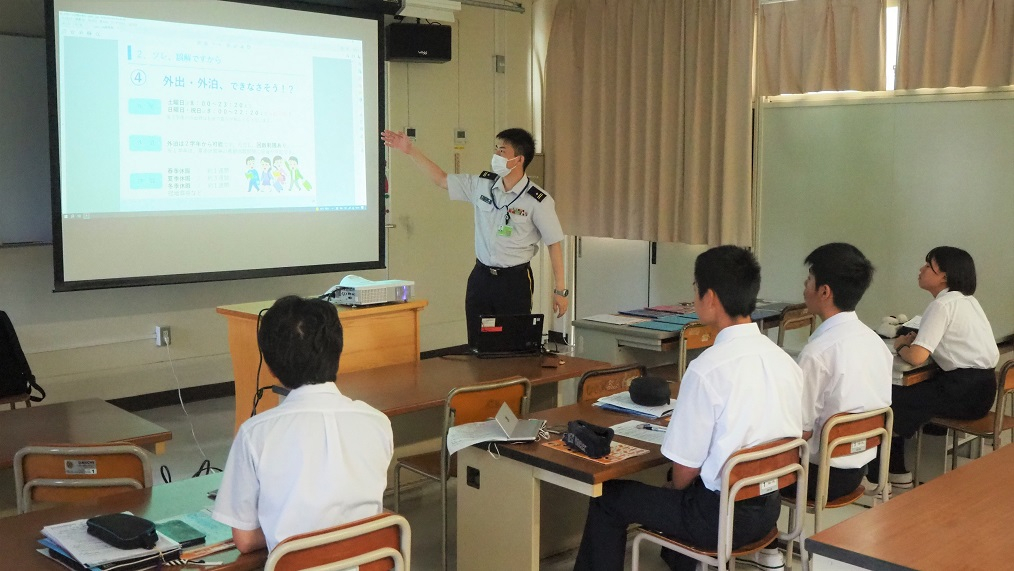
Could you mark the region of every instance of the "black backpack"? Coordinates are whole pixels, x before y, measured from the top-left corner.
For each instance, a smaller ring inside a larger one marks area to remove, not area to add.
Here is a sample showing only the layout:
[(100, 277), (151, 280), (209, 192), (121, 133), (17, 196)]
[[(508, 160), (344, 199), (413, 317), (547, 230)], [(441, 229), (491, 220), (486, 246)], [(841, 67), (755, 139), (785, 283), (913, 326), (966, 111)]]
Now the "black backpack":
[(6, 312), (0, 310), (0, 398), (30, 394), (33, 389), (37, 390), (42, 396), (31, 396), (30, 401), (39, 402), (45, 398), (46, 393), (36, 382), (35, 377), (32, 373), (13, 326)]

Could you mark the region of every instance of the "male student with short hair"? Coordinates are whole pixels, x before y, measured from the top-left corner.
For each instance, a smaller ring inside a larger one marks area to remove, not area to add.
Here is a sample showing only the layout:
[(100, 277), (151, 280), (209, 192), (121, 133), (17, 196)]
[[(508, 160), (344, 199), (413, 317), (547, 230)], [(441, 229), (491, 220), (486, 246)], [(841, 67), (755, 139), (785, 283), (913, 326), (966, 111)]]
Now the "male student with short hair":
[[(751, 319), (760, 285), (760, 268), (751, 252), (736, 246), (719, 246), (703, 253), (695, 260), (695, 309), (701, 321), (719, 330), (714, 344), (691, 362), (683, 378), (679, 395), (661, 450), (673, 463), (672, 482), (664, 488), (633, 481), (619, 480), (605, 482), (602, 497), (592, 499), (575, 570), (622, 570), (628, 525), (634, 522), (707, 549), (717, 547), (721, 476), (721, 470), (727, 459), (739, 450), (786, 437), (798, 437), (802, 434), (801, 415), (802, 372), (792, 358), (763, 334)], [(781, 508), (778, 491), (736, 503), (732, 543), (737, 546), (762, 539), (775, 525)], [(663, 557), (672, 569), (694, 570), (697, 562), (670, 550), (663, 550)]]
[(243, 553), (266, 547), (271, 550), (284, 538), (361, 519), (381, 512), (388, 468), (393, 454), (393, 437), (389, 419), (375, 408), (342, 395), (334, 382), (343, 345), (343, 330), (334, 307), (325, 301), (288, 296), (277, 300), (263, 316), (256, 336), (266, 365), (290, 392), (280, 405), (243, 422), (233, 442), (212, 515), (214, 519), (232, 527), (236, 547)]
[[(810, 462), (808, 496), (811, 501), (815, 497), (820, 455), (820, 437), (825, 423), (835, 414), (864, 412), (890, 406), (893, 358), (884, 341), (857, 317), (855, 308), (870, 285), (874, 271), (873, 266), (857, 247), (844, 243), (829, 243), (815, 249), (804, 259), (809, 269), (804, 285), (803, 297), (808, 310), (820, 318), (821, 323), (799, 354), (798, 361), (803, 373), (804, 382), (802, 406), (804, 437), (809, 440)], [(858, 454), (831, 459), (828, 495), (829, 502), (850, 493), (861, 485), (869, 463), (878, 453), (872, 448)], [(784, 569), (784, 556), (776, 549), (771, 548), (752, 554), (749, 563), (758, 568), (772, 571)], [(781, 492), (794, 497), (794, 485)]]

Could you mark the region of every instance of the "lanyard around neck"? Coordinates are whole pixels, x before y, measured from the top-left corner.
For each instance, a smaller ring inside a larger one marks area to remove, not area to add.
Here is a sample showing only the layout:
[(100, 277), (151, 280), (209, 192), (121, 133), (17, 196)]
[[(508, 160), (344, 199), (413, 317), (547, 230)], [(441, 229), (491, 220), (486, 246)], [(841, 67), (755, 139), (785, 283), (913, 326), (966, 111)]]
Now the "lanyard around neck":
[[(529, 177), (528, 181), (522, 190), (509, 203), (502, 207), (497, 205), (493, 192), (493, 187), (495, 187), (495, 183), (490, 187), (489, 194), (490, 198), (495, 209), (499, 210), (503, 208), (508, 208), (522, 196), (528, 189), (531, 184), (531, 180)], [(497, 181), (501, 181), (504, 179), (502, 177)], [(505, 193), (507, 192), (505, 189)]]

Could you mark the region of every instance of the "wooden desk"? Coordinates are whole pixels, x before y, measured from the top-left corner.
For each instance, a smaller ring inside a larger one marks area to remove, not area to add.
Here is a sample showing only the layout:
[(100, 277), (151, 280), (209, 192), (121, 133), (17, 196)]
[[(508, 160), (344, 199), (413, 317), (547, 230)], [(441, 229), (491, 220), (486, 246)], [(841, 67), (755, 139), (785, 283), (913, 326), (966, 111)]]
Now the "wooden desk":
[[(157, 486), (144, 490), (131, 491), (0, 519), (0, 535), (3, 539), (3, 569), (61, 570), (66, 568), (34, 551), (41, 546), (36, 542), (42, 538), (41, 529), (45, 526), (104, 514), (129, 511), (139, 516), (155, 521), (200, 510), (214, 504), (207, 496), (208, 492), (219, 487), (221, 482), (221, 473)], [(243, 555), (235, 549), (207, 556), (206, 561), (220, 561), (226, 564), (211, 569), (227, 571), (243, 571), (261, 569), (267, 557), (267, 550)], [(171, 567), (171, 569), (208, 569), (194, 565), (183, 567)]]
[[(335, 306), (343, 326), (344, 344), (339, 366), (339, 376), (346, 373), (383, 366), (418, 361), (420, 352), (419, 329), (419, 313), (428, 304), (424, 299), (403, 303), (357, 308)], [(218, 307), (217, 312), (227, 318), (230, 352), (232, 357), (236, 398), (235, 429), (250, 415), (257, 384), (257, 371), (260, 357), (256, 336), (258, 315), (261, 310), (272, 306), (273, 300)], [(260, 412), (278, 405), (276, 394), (266, 392), (256, 409)], [(262, 367), (260, 374), (260, 387), (279, 383), (266, 367)]]
[(12, 467), (15, 453), (28, 444), (55, 444), (64, 443), (81, 444), (123, 441), (152, 450), (158, 455), (164, 452), (166, 442), (173, 437), (166, 429), (99, 399), (83, 400), (0, 412), (0, 426), (3, 436), (0, 440), (0, 469)]
[[(539, 568), (541, 520), (540, 516), (541, 482), (548, 482), (591, 497), (601, 496), (604, 481), (629, 476), (650, 468), (667, 465), (670, 461), (663, 456), (658, 445), (616, 436), (617, 441), (648, 449), (649, 453), (611, 465), (605, 465), (546, 447), (540, 443), (497, 445), (500, 458), (495, 458), (483, 448), (470, 447), (458, 452), (457, 505), (457, 559), (459, 571), (478, 570), (498, 570), (513, 571)], [(625, 414), (603, 410), (587, 402), (531, 414), (532, 418), (546, 419), (548, 425), (565, 425), (569, 420), (582, 419), (603, 426), (609, 426), (634, 418)], [(478, 489), (468, 483), (476, 478), (480, 481)]]
[[(471, 356), (454, 356), (376, 368), (340, 375), (336, 382), (340, 391), (348, 397), (363, 401), (391, 416), (442, 406), (448, 393), (453, 388), (516, 377), (525, 377), (537, 386), (577, 377), (590, 370), (612, 366), (608, 363), (568, 356), (561, 357), (563, 364), (555, 368), (542, 367), (542, 356), (493, 359), (481, 359)], [(249, 412), (249, 402), (245, 407)]]
[(985, 456), (806, 539), (807, 549), (825, 564), (822, 568), (896, 570), (1007, 569), (1011, 566), (1009, 521), (1011, 508), (1014, 503), (1014, 487), (1010, 486), (1010, 474), (1014, 473), (1014, 446), (1007, 446)]

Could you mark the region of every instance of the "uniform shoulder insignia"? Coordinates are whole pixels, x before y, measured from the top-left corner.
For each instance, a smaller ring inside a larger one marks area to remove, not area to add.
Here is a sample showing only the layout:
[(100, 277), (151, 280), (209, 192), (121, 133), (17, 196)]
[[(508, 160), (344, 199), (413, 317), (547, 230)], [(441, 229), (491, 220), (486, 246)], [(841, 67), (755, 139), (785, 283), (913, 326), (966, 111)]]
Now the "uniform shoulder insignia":
[(482, 171), (479, 175), (479, 177), (485, 179), (495, 181), (499, 178), (497, 174), (487, 171)]
[(538, 202), (542, 202), (547, 196), (545, 192), (538, 188), (532, 187), (528, 192), (528, 194), (534, 197)]

